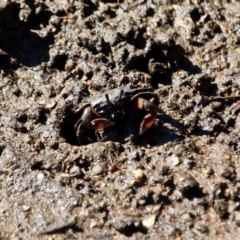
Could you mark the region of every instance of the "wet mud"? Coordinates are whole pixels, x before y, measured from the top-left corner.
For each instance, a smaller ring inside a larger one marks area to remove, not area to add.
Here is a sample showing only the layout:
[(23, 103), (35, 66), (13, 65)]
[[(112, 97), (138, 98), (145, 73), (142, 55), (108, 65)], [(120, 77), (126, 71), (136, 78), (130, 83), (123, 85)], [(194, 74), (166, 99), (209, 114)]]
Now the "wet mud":
[[(240, 86), (240, 1), (177, 1), (131, 0), (101, 1), (93, 0), (71, 1), (51, 1), (3, 0), (0, 4), (0, 212), (0, 239), (125, 239), (129, 237), (135, 239), (238, 239), (240, 223)], [(83, 134), (92, 141), (87, 144), (79, 143), (74, 126), (82, 115), (78, 110), (95, 96), (123, 86), (134, 88), (151, 88), (159, 100), (147, 99), (157, 105), (156, 123), (138, 137), (140, 124), (144, 116), (129, 105), (125, 116), (107, 128), (96, 130), (85, 129)]]

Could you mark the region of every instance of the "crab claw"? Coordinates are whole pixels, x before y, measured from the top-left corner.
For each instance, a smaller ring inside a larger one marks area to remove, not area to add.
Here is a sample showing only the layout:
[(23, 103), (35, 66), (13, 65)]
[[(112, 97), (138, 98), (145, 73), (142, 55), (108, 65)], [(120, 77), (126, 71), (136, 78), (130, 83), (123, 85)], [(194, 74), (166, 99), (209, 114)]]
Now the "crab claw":
[(114, 124), (115, 123), (111, 122), (104, 118), (98, 118), (93, 120), (88, 124), (86, 124), (86, 127), (90, 129), (100, 129), (105, 128)]
[(145, 99), (141, 98), (137, 98), (134, 102), (134, 108), (141, 110), (146, 113), (146, 114), (143, 119), (140, 126), (139, 135), (143, 134), (146, 130), (150, 128), (155, 122), (157, 114), (157, 109), (155, 105), (151, 102)]
[(95, 129), (93, 130), (105, 128), (114, 124), (115, 123), (111, 122), (105, 118), (101, 117), (93, 108), (89, 107), (87, 107), (84, 111), (82, 117), (83, 118), (79, 121), (82, 121), (84, 125), (87, 129)]
[(105, 128), (109, 126), (114, 124), (114, 122), (110, 122), (108, 119), (101, 117), (99, 113), (94, 110), (90, 105), (85, 105), (83, 109), (82, 107), (78, 112), (83, 112), (82, 116), (75, 125), (74, 128), (76, 132), (77, 140), (78, 138), (79, 143), (83, 143), (87, 142), (89, 143), (93, 142), (92, 139), (88, 138), (88, 137), (83, 135), (83, 132), (87, 131), (89, 129), (93, 129), (93, 130)]

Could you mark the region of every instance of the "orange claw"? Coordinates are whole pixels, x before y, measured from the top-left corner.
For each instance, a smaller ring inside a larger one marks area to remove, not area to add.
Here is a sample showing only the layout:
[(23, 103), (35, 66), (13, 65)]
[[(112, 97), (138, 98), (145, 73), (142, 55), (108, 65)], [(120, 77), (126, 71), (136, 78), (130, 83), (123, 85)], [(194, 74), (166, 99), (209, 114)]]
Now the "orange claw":
[(157, 114), (157, 109), (155, 105), (153, 103), (142, 98), (137, 98), (135, 102), (134, 103), (134, 107), (137, 109), (142, 110), (147, 113), (146, 114), (140, 126), (140, 128), (139, 135), (143, 134), (146, 130), (150, 128), (155, 122)]
[(144, 118), (140, 126), (139, 136), (140, 135), (142, 134), (154, 124), (156, 119), (156, 114), (155, 116), (151, 114), (147, 114)]
[(91, 123), (87, 125), (87, 128), (92, 129), (100, 129), (105, 128), (112, 125), (113, 123), (104, 118), (98, 118), (93, 120), (90, 122)]
[(105, 118), (101, 117), (94, 109), (89, 106), (87, 106), (84, 110), (84, 111), (81, 118), (80, 119), (76, 124), (75, 127), (75, 129), (77, 129), (83, 125), (86, 129), (100, 129), (105, 128), (109, 126), (114, 124), (115, 123), (111, 122)]

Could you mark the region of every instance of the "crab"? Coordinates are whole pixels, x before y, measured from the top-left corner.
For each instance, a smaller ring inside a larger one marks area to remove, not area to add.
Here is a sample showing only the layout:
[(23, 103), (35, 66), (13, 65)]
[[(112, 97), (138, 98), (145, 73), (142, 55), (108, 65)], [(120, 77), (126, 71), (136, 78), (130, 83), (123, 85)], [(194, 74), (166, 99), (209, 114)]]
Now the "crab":
[(134, 111), (138, 111), (143, 113), (143, 118), (141, 122), (138, 135), (141, 135), (152, 126), (155, 122), (157, 114), (157, 106), (148, 99), (153, 99), (158, 102), (158, 96), (154, 93), (152, 88), (144, 88), (132, 89), (128, 86), (124, 86), (109, 90), (99, 95), (92, 97), (90, 101), (82, 106), (82, 107), (75, 112), (81, 116), (74, 127), (79, 143), (82, 143), (87, 138), (91, 143), (92, 140), (84, 136), (84, 132), (88, 130), (93, 130), (102, 129), (110, 126), (114, 124), (119, 120), (123, 119), (126, 115)]

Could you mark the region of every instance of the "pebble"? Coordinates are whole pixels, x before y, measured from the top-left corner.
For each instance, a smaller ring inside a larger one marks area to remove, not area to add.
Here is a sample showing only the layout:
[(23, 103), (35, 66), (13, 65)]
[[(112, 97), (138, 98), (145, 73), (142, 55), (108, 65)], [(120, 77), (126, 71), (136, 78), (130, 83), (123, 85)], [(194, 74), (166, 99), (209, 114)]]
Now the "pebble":
[(99, 164), (93, 167), (92, 170), (92, 174), (95, 175), (100, 175), (106, 170), (107, 164), (105, 163), (101, 163), (103, 164)]
[(23, 211), (25, 211), (26, 212), (30, 210), (30, 205), (23, 205), (22, 207)]
[(227, 154), (225, 154), (224, 157), (226, 160), (230, 160), (231, 158), (231, 156)]
[(70, 169), (69, 174), (70, 172), (71, 176), (78, 177), (81, 175), (81, 171), (79, 167), (78, 166), (74, 166)]
[(144, 177), (144, 172), (140, 169), (138, 169), (134, 171), (135, 177), (135, 182), (137, 183), (141, 183), (142, 182)]
[(174, 154), (172, 155), (166, 159), (169, 165), (176, 166), (180, 164), (180, 162), (179, 157), (178, 157)]
[(45, 107), (48, 109), (53, 109), (56, 105), (57, 104), (56, 100), (50, 99), (47, 103)]
[(147, 228), (150, 228), (154, 226), (156, 218), (156, 214), (155, 216), (154, 214), (150, 216), (142, 221), (142, 225)]
[(44, 174), (43, 173), (39, 173), (37, 176), (37, 177), (38, 180), (42, 180), (44, 178)]

